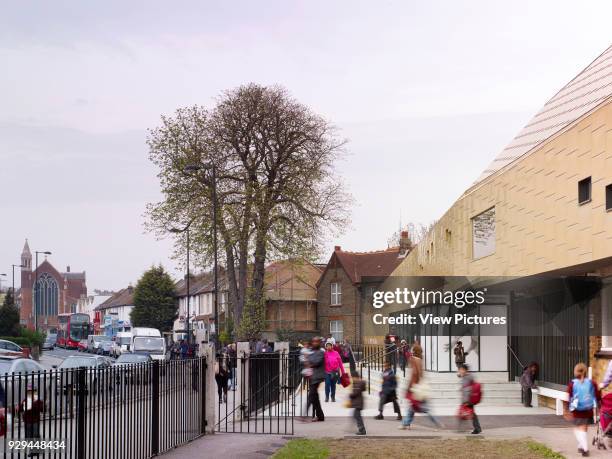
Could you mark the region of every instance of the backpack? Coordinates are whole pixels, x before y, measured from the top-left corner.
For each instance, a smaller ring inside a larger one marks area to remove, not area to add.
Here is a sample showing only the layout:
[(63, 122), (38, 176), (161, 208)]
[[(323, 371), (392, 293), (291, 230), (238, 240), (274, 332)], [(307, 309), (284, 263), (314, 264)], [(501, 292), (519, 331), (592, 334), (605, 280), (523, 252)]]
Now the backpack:
[(584, 411), (594, 409), (595, 392), (593, 384), (590, 379), (584, 379), (582, 382), (578, 379), (573, 379), (572, 394), (570, 405), (570, 411)]
[(481, 383), (475, 382), (473, 382), (471, 386), (471, 390), (470, 399), (469, 401), (471, 405), (476, 405), (481, 402), (482, 396), (482, 387)]

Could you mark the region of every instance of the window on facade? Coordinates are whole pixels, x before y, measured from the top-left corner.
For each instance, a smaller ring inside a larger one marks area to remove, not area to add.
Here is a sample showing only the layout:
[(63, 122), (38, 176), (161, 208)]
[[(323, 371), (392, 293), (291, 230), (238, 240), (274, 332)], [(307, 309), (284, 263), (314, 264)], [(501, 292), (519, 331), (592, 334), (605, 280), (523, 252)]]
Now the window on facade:
[(336, 341), (336, 343), (338, 343), (342, 342), (344, 338), (343, 333), (343, 321), (341, 320), (331, 320), (330, 323), (330, 333), (332, 336)]
[(52, 276), (47, 273), (43, 273), (38, 276), (38, 280), (35, 286), (35, 298), (37, 315), (47, 316), (52, 315), (58, 315), (59, 288), (57, 282)]
[(579, 204), (588, 203), (591, 199), (591, 177), (588, 177), (578, 182), (578, 200)]
[(473, 258), (478, 259), (493, 254), (495, 251), (496, 238), (495, 240), (495, 208), (493, 207), (472, 218), (472, 231), (473, 253)]
[(341, 305), (341, 284), (339, 283), (331, 283), (330, 288), (331, 286), (331, 305)]
[(612, 184), (610, 184), (606, 186), (605, 190), (605, 194), (606, 210), (608, 211), (612, 210)]

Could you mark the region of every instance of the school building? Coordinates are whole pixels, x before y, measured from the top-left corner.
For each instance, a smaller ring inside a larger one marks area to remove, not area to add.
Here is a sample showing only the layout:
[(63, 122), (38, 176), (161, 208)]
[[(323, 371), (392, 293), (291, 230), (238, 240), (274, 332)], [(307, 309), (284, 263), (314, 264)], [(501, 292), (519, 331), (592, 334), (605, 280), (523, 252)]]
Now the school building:
[[(429, 233), (405, 258), (393, 272), (393, 276), (457, 276), (474, 281), (480, 278), (529, 279), (539, 275), (551, 275), (558, 279), (585, 279), (594, 282), (593, 294), (582, 297), (569, 295), (557, 295), (543, 290), (534, 294), (535, 301), (523, 305), (519, 296), (497, 305), (507, 311), (509, 322), (506, 336), (464, 336), (464, 345), (473, 349), (467, 361), (482, 371), (507, 371), (510, 379), (517, 377), (521, 370), (519, 363), (534, 360), (540, 362), (543, 393), (556, 398), (571, 376), (574, 364), (582, 360), (590, 366), (595, 378), (601, 378), (612, 355), (612, 188), (612, 45), (553, 96), (440, 219)], [(428, 369), (434, 371), (453, 371), (449, 350), (453, 337), (421, 330), (419, 334), (426, 353)], [(530, 322), (530, 318), (540, 320), (541, 327), (537, 333), (521, 333), (517, 326)], [(562, 322), (565, 332), (559, 333), (555, 324)], [(381, 335), (370, 328), (370, 334)]]

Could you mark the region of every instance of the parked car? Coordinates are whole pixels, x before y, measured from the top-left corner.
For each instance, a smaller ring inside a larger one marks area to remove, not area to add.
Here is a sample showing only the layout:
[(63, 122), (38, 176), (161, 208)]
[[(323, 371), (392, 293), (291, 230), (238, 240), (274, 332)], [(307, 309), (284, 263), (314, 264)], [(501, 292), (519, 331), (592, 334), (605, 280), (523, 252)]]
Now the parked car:
[(29, 384), (37, 391), (40, 398), (51, 395), (51, 378), (39, 377), (38, 375), (45, 369), (34, 360), (27, 358), (18, 358), (7, 356), (0, 356), (0, 383), (5, 395), (5, 400), (0, 400), (0, 407), (6, 403), (6, 407), (13, 407), (19, 404), (26, 396), (26, 389)]
[(28, 357), (24, 352), (23, 348), (15, 343), (11, 341), (5, 340), (0, 340), (0, 356), (3, 356), (22, 358)]
[(146, 368), (143, 364), (149, 363), (153, 361), (150, 355), (143, 353), (133, 354), (135, 353), (125, 353), (120, 355), (114, 363), (113, 367), (118, 369), (118, 372), (116, 376), (116, 381), (118, 385), (122, 384), (138, 384), (148, 376), (150, 370)]
[(87, 351), (91, 353), (97, 353), (100, 343), (104, 341), (111, 341), (111, 337), (104, 335), (89, 335), (87, 339), (88, 343), (87, 347)]
[(49, 335), (48, 333), (42, 346), (43, 351), (44, 350), (52, 350), (55, 348), (57, 340), (57, 334), (50, 333)]
[[(76, 374), (74, 370), (80, 368), (86, 368), (88, 373), (86, 380), (86, 384), (92, 384), (91, 388), (94, 392), (98, 390), (103, 391), (106, 387), (98, 380), (107, 380), (100, 372), (105, 369), (110, 367), (110, 362), (107, 358), (100, 356), (85, 356), (73, 355), (66, 358), (58, 367), (57, 383), (59, 388), (67, 395), (71, 395), (75, 393), (76, 385)], [(108, 389), (112, 390), (112, 384), (109, 382)]]
[(97, 354), (102, 355), (110, 355), (113, 345), (113, 341), (111, 340), (105, 341), (107, 340), (104, 340), (99, 343), (97, 350)]
[(80, 352), (87, 352), (88, 343), (87, 339), (82, 339), (84, 340), (80, 340), (77, 346), (77, 351)]

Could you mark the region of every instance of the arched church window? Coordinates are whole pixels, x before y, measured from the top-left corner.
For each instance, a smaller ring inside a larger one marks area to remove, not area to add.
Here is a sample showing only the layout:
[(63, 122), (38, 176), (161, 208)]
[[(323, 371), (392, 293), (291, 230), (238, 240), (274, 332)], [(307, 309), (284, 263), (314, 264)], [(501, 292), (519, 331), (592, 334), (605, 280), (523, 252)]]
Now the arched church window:
[(51, 316), (58, 314), (59, 288), (55, 279), (47, 273), (39, 275), (35, 290), (36, 292), (36, 307), (37, 315)]

